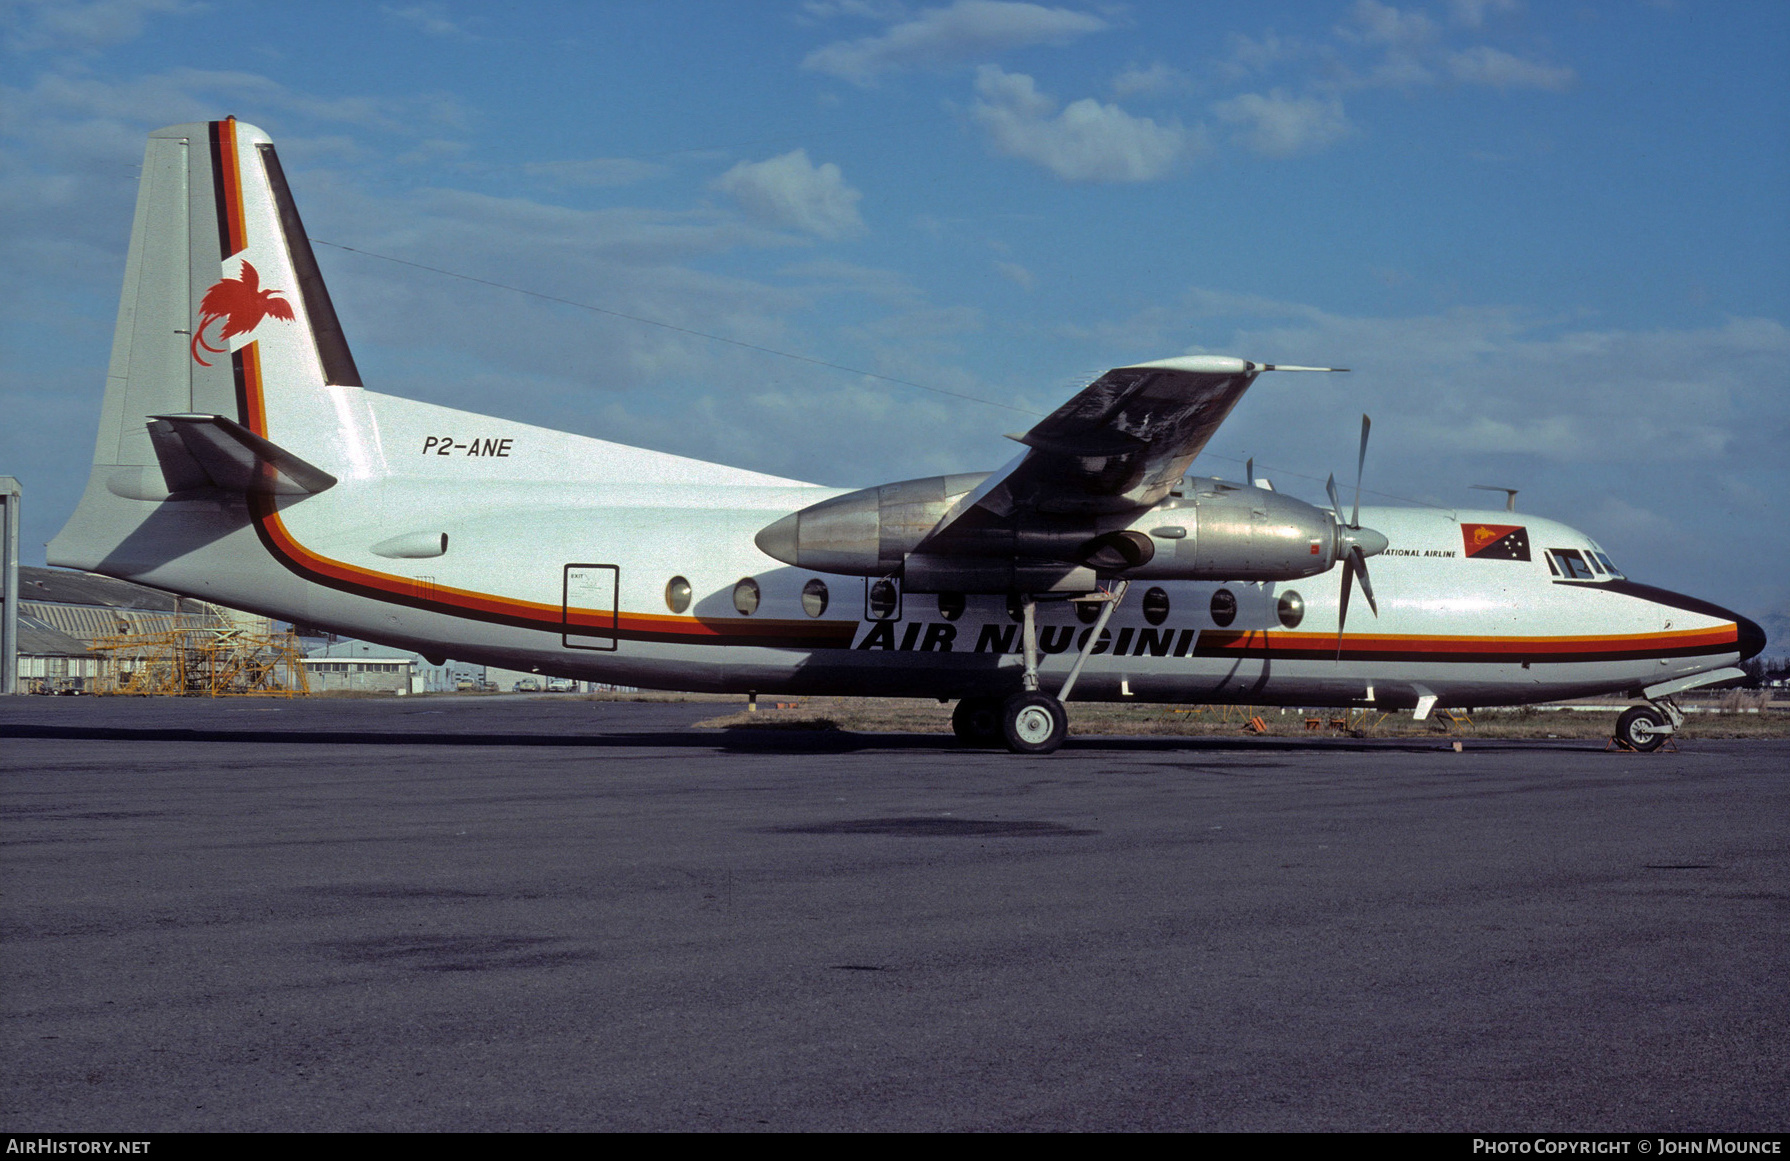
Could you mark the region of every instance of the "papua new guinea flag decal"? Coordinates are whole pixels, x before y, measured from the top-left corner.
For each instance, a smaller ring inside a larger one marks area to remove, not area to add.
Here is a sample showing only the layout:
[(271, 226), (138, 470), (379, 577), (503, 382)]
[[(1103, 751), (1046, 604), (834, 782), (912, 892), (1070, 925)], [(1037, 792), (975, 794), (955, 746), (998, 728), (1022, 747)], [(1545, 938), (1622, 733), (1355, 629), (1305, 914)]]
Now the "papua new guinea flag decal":
[(1528, 561), (1532, 558), (1525, 527), (1493, 524), (1463, 523), (1461, 527), (1464, 544), (1464, 556), (1473, 558)]

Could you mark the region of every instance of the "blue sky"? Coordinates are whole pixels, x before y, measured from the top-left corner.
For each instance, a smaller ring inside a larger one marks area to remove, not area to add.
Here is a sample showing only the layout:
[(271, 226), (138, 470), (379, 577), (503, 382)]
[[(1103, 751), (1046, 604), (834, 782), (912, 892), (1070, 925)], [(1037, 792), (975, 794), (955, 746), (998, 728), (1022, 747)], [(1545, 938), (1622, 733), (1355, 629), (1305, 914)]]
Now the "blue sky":
[(1247, 455), (1284, 490), (1318, 500), (1326, 472), (1350, 476), (1360, 412), (1374, 415), (1368, 488), (1428, 504), (1479, 506), (1475, 482), (1520, 487), (1519, 509), (1567, 520), (1599, 539), (1633, 576), (1731, 605), (1789, 634), (1790, 418), (1790, 5), (1486, 0), (1099, 4), (800, 2), (750, 4), (276, 4), (100, 0), (88, 3), (0, 3), (0, 470), (25, 482), (30, 560), (75, 503), (88, 463), (145, 133), (159, 125), (235, 114), (274, 135), (313, 237), (939, 389), (923, 390), (559, 305), (321, 245), (319, 254), (367, 383), (375, 389), (834, 485), (996, 467), (1018, 431), (1108, 366), (1196, 351), (1354, 367), (1350, 376), (1265, 376), (1195, 468), (1236, 478)]

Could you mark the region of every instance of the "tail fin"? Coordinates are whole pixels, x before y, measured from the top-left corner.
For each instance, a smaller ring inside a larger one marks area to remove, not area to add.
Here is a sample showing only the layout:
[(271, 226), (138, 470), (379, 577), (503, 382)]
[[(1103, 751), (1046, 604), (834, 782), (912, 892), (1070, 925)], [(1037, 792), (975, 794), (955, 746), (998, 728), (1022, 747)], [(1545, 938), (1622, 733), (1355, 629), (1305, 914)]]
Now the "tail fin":
[(161, 416), (221, 417), (313, 464), (338, 465), (365, 460), (349, 443), (357, 437), (351, 403), (332, 387), (360, 387), (360, 379), (270, 138), (258, 128), (231, 120), (166, 127), (151, 134), (146, 151), (88, 491), (74, 516), (50, 546), (51, 561), (95, 569), (152, 510), (146, 505), (192, 489), (192, 462), (178, 454), (179, 440), (170, 440)]

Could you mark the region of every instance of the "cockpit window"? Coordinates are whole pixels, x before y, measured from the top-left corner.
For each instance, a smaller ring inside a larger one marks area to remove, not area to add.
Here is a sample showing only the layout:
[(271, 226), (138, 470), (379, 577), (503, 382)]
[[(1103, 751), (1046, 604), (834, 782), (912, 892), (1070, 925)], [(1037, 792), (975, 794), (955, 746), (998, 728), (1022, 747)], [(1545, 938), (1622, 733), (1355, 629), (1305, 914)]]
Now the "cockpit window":
[(1594, 558), (1613, 579), (1624, 579), (1624, 574), (1617, 569), (1607, 554), (1599, 550), (1593, 550), (1591, 554)]
[(1547, 554), (1550, 565), (1560, 577), (1575, 580), (1588, 580), (1595, 579), (1593, 570), (1579, 550), (1567, 549), (1548, 549)]

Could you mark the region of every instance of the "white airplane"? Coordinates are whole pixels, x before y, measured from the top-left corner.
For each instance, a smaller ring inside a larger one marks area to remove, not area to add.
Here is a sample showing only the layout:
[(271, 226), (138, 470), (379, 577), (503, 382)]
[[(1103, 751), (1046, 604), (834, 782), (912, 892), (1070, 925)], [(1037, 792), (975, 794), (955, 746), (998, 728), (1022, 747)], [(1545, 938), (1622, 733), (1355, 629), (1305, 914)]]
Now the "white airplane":
[[(964, 740), (1044, 753), (1063, 743), (1068, 699), (1394, 708), (1483, 707), (1615, 692), (1642, 700), (1620, 717), (1617, 736), (1638, 749), (1655, 748), (1682, 720), (1671, 695), (1732, 678), (1765, 644), (1761, 628), (1730, 610), (1628, 581), (1590, 537), (1555, 521), (1500, 512), (1358, 507), (1346, 519), (1332, 480), (1328, 510), (1265, 487), (1184, 474), (1251, 382), (1272, 365), (1205, 356), (1164, 359), (1111, 370), (1021, 437), (1025, 451), (999, 471), (898, 482), (857, 491), (831, 489), (365, 391), (270, 139), (255, 127), (228, 120), (163, 128), (148, 141), (91, 476), (78, 509), (50, 546), (49, 560), (421, 652), (559, 676), (691, 691), (959, 698), (953, 725)], [(1345, 620), (1358, 581), (1372, 620)]]

